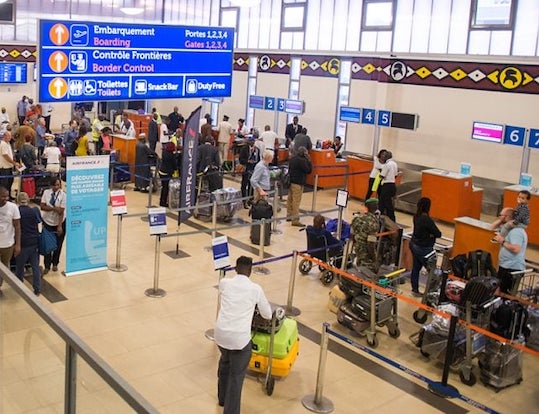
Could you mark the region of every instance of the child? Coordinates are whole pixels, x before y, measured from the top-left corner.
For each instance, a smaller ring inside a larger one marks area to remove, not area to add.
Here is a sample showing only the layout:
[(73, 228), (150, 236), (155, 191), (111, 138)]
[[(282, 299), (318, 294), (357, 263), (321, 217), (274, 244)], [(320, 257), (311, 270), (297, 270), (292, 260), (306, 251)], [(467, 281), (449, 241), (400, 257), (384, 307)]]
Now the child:
[(530, 218), (530, 214), (529, 207), (528, 203), (531, 197), (531, 193), (527, 190), (522, 190), (518, 193), (517, 200), (517, 205), (513, 212), (512, 220), (502, 225), (501, 220), (498, 220), (492, 224), (492, 228), (497, 228), (499, 225), (499, 231), (500, 235), (505, 237), (510, 230), (515, 227), (520, 227), (525, 229), (529, 224)]

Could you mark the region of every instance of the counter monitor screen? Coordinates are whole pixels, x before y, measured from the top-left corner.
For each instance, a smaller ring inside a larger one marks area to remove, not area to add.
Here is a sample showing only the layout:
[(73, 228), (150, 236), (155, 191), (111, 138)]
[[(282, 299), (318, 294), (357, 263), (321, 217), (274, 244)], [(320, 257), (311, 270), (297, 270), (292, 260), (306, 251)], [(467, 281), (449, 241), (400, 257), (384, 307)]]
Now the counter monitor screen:
[(339, 120), (345, 122), (350, 122), (359, 123), (360, 121), (360, 115), (361, 113), (360, 108), (349, 107), (342, 106), (340, 109)]
[(27, 83), (27, 63), (12, 63), (0, 62), (0, 83)]
[(472, 137), (473, 139), (496, 143), (502, 143), (503, 139), (504, 131), (504, 126), (500, 124), (496, 124), (473, 121)]
[(305, 109), (304, 106), (304, 101), (286, 99), (285, 104), (284, 112), (290, 114), (301, 115), (303, 114)]

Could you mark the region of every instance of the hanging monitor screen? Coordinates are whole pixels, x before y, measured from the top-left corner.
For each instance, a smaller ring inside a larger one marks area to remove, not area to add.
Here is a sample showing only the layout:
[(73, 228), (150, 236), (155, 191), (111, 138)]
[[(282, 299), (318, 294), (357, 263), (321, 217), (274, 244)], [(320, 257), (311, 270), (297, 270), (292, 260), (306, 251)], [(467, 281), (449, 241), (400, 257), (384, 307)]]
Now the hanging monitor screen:
[(500, 124), (496, 124), (481, 122), (474, 121), (472, 131), (472, 138), (474, 139), (491, 142), (498, 143), (502, 143), (504, 132), (504, 126)]
[(360, 112), (361, 114), (360, 108), (348, 107), (344, 107), (343, 105), (340, 109), (339, 120), (345, 122), (350, 122), (359, 123), (360, 121)]
[(10, 63), (2, 62), (0, 65), (0, 83), (27, 83), (27, 63)]

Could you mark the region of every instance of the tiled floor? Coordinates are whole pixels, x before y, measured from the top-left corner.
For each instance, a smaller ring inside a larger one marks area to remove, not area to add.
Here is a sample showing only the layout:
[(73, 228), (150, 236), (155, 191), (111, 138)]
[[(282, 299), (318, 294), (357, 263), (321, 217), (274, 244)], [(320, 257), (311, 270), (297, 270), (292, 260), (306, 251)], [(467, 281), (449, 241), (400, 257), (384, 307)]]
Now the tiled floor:
[[(162, 413), (221, 413), (216, 397), (216, 371), (219, 352), (214, 344), (203, 335), (213, 324), (216, 312), (218, 275), (213, 269), (212, 256), (205, 248), (210, 244), (211, 232), (161, 239), (161, 252), (175, 251), (177, 242), (187, 257), (174, 258), (166, 254), (160, 254), (159, 286), (168, 294), (162, 298), (150, 298), (143, 293), (154, 284), (155, 239), (149, 236), (148, 225), (139, 217), (123, 219), (121, 262), (129, 267), (126, 272), (105, 271), (66, 278), (59, 273), (49, 273), (45, 279), (68, 299), (50, 304), (45, 293), (40, 298)], [(65, 347), (62, 340), (44, 324), (10, 288), (4, 285), (0, 306), (0, 384), (1, 412), (8, 414), (29, 413), (63, 413), (63, 382)], [(334, 413), (407, 412), (423, 413), (479, 411), (460, 400), (443, 400), (427, 391), (426, 383), (336, 339), (328, 355), (323, 393), (335, 406)], [(348, 335), (336, 322), (336, 316), (327, 310), (329, 288), (321, 285), (314, 268), (308, 276), (296, 275), (293, 303), (302, 313), (296, 318), (300, 324), (301, 345), (299, 357), (289, 376), (276, 382), (274, 394), (270, 397), (264, 394), (260, 380), (251, 375), (244, 382), (243, 413), (307, 413), (301, 402), (303, 397), (315, 391), (319, 353), (318, 337), (324, 321), (329, 321), (333, 329)], [(463, 394), (499, 412), (532, 412), (539, 402), (537, 359), (524, 355), (524, 383), (496, 393), (479, 383), (471, 388), (459, 382), (458, 373), (450, 373), (449, 381)], [(414, 308), (402, 303), (399, 314), (400, 338), (389, 338), (386, 328), (380, 328), (377, 352), (433, 380), (441, 380), (441, 366), (425, 360), (407, 337), (420, 327), (411, 317)], [(87, 365), (79, 359), (78, 376), (78, 413), (122, 413), (131, 411)], [(291, 271), (291, 258), (265, 264), (271, 273), (265, 276), (254, 274), (252, 278), (262, 285), (270, 301), (286, 305)], [(272, 256), (280, 256), (306, 247), (306, 234), (282, 221), (277, 227), (283, 234), (274, 234), (265, 252)], [(257, 257), (258, 253), (249, 242), (249, 227), (238, 223), (234, 228), (221, 231), (229, 236), (232, 258), (246, 254)], [(147, 196), (127, 189), (129, 213), (143, 213), (148, 200)], [(334, 205), (335, 189), (317, 193), (317, 210), (331, 209)], [(115, 262), (116, 219), (111, 217), (109, 227), (109, 264)], [(195, 219), (179, 227), (180, 233), (189, 232), (210, 224)], [(343, 216), (350, 223), (354, 211), (360, 208), (360, 202), (351, 200)], [(313, 193), (305, 193), (302, 206), (305, 210), (310, 209)], [(398, 222), (408, 226), (412, 219), (407, 215), (398, 213)], [(445, 236), (452, 237), (452, 226), (441, 225)], [(236, 216), (248, 222), (247, 210), (241, 210)], [(176, 232), (175, 222), (169, 218), (169, 233)], [(530, 248), (529, 257), (537, 260), (539, 254)], [(409, 284), (401, 285), (403, 293), (410, 295)], [(355, 338), (360, 344), (365, 345), (365, 338)], [(227, 180), (224, 185), (239, 186)], [(337, 217), (336, 211), (325, 216)]]

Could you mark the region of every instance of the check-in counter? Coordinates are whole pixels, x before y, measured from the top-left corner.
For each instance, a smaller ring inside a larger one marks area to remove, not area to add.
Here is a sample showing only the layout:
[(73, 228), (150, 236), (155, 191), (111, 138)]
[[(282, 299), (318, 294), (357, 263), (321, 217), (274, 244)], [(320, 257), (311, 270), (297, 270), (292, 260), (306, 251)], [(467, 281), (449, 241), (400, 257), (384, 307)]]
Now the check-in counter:
[(493, 265), (496, 269), (498, 265), (498, 256), (500, 247), (498, 243), (490, 242), (494, 235), (494, 231), (490, 229), (490, 223), (485, 222), (469, 217), (457, 217), (454, 221), (455, 225), (454, 229), (453, 248), (452, 255), (453, 257), (461, 253), (466, 254), (470, 251), (480, 249), (491, 253)]
[(365, 158), (358, 156), (347, 156), (349, 178), (348, 179), (348, 186), (349, 196), (363, 200), (367, 192), (369, 181), (369, 176), (373, 166), (373, 159)]
[(534, 188), (535, 192), (529, 187), (518, 185), (512, 185), (504, 188), (504, 207), (508, 207), (515, 208), (517, 204), (517, 197), (519, 192), (523, 190), (528, 190), (531, 194), (531, 198), (528, 203), (530, 214), (530, 222), (526, 230), (528, 237), (528, 243), (530, 244), (539, 245), (539, 194)]
[(427, 197), (431, 199), (430, 217), (453, 223), (456, 217), (471, 217), (476, 219), (480, 219), (483, 190), (479, 188), (474, 188), (472, 182), (471, 176), (438, 169), (422, 170), (422, 197)]
[(134, 181), (135, 160), (136, 154), (136, 145), (137, 139), (120, 134), (112, 134), (112, 149), (119, 151), (119, 155), (118, 160), (120, 162), (129, 164), (132, 180), (130, 181)]
[(311, 149), (309, 153), (313, 167), (312, 173), (308, 175), (306, 183), (311, 186), (314, 186), (315, 176), (318, 175), (318, 179), (317, 186), (322, 188), (339, 187), (344, 187), (345, 183), (345, 175), (347, 172), (348, 162), (344, 159), (336, 158), (333, 149)]

